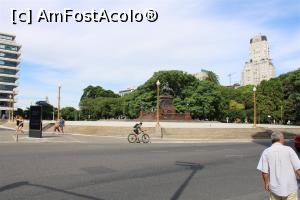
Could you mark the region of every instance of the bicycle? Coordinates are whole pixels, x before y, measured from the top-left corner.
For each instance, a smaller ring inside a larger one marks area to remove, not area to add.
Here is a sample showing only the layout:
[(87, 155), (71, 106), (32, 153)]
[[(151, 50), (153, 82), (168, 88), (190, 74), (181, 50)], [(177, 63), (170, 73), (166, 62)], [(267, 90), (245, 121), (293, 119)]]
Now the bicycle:
[(144, 143), (149, 143), (150, 141), (150, 137), (149, 135), (144, 132), (146, 131), (141, 131), (140, 134), (136, 134), (135, 132), (129, 134), (128, 137), (128, 141), (129, 143), (133, 143), (140, 142), (140, 138), (139, 140), (140, 136), (142, 141)]

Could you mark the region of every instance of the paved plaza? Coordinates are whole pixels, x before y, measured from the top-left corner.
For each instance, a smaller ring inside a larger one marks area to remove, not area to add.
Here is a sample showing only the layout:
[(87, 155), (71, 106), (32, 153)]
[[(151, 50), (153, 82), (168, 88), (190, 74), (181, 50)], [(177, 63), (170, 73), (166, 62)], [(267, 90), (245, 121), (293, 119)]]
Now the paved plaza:
[[(267, 195), (263, 190), (261, 178), (256, 168), (260, 154), (270, 143), (265, 141), (247, 142), (239, 142), (207, 143), (203, 142), (186, 144), (182, 143), (174, 144), (170, 143), (128, 144), (125, 138), (111, 138), (75, 135), (66, 134), (57, 136), (50, 133), (41, 139), (35, 139), (29, 138), (25, 135), (20, 137), (18, 143), (14, 141), (14, 131), (1, 129), (0, 155), (1, 159), (0, 172), (0, 199), (26, 199), (30, 200), (51, 199), (91, 199), (95, 200), (106, 199), (166, 199), (175, 200), (179, 199), (226, 200), (241, 200), (266, 199)], [(4, 141), (5, 137), (9, 141)]]

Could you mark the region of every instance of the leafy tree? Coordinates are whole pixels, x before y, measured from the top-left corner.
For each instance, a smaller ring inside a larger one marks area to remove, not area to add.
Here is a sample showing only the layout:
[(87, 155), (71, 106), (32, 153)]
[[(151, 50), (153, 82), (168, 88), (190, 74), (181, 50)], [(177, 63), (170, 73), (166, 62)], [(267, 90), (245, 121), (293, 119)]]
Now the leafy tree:
[(210, 81), (218, 85), (219, 85), (219, 79), (218, 75), (216, 75), (213, 71), (205, 70), (201, 70), (206, 73), (207, 73), (207, 77), (206, 80), (209, 81)]
[(78, 113), (76, 109), (72, 107), (65, 107), (60, 110), (61, 112), (61, 116), (66, 120), (76, 120)]
[[(188, 109), (191, 113), (193, 118), (202, 119), (207, 119), (214, 120), (220, 118), (220, 114), (222, 97), (220, 91), (218, 91), (218, 87), (215, 83), (208, 81), (199, 81), (196, 85), (190, 86), (183, 89), (182, 94), (174, 100), (174, 104), (176, 107), (178, 112), (183, 112)], [(190, 105), (187, 109), (186, 105)]]
[(283, 111), (283, 117), (285, 122), (289, 120), (293, 121), (292, 122), (300, 124), (300, 67), (299, 69), (289, 73), (281, 75), (279, 78), (281, 80), (283, 89), (284, 96)]
[(40, 101), (36, 102), (36, 105), (38, 105), (42, 107), (42, 118), (45, 120), (52, 120), (53, 118), (53, 113), (55, 110), (55, 108), (50, 104), (45, 101)]
[(112, 91), (110, 90), (106, 90), (99, 86), (88, 86), (88, 87), (84, 89), (83, 94), (80, 101), (80, 110), (81, 118), (91, 120), (89, 119), (94, 120), (104, 118), (116, 118), (120, 116), (121, 115), (120, 108), (122, 103), (121, 102), (120, 96), (116, 94)]
[(20, 115), (19, 116), (25, 117), (24, 112), (24, 110), (20, 108), (18, 108), (17, 111), (14, 112), (14, 116)]
[[(258, 117), (259, 121), (264, 122), (271, 122), (269, 121), (274, 119), (278, 122), (281, 118), (281, 109), (283, 105), (283, 99), (284, 95), (283, 90), (282, 83), (279, 78), (274, 78), (267, 81), (262, 81), (261, 83), (257, 88), (257, 101)], [(271, 119), (268, 117), (271, 116)]]
[(95, 87), (90, 85), (89, 87), (88, 85), (88, 87), (84, 89), (83, 94), (81, 97), (81, 101), (82, 100), (86, 98), (90, 98), (105, 97), (109, 97), (116, 98), (120, 96), (114, 93), (114, 92), (110, 90), (106, 90), (99, 86), (95, 86)]
[[(182, 71), (174, 70), (169, 71), (163, 71), (155, 72), (153, 76), (131, 93), (121, 97), (110, 90), (106, 90), (99, 86), (89, 86), (84, 89), (80, 104), (80, 113), (83, 119), (118, 118), (125, 116), (129, 118), (137, 118), (141, 109), (147, 112), (155, 111), (156, 107), (157, 89), (156, 83), (158, 79), (161, 83), (160, 90), (167, 84), (174, 92), (174, 98), (173, 103), (179, 113), (190, 111), (194, 119), (204, 119), (225, 121), (228, 116), (231, 122), (238, 122), (247, 120), (253, 122), (253, 86), (251, 85), (240, 87), (236, 89), (231, 87), (226, 87), (219, 85), (218, 78), (215, 73), (205, 70), (208, 74), (208, 80), (200, 81), (190, 74)], [(290, 120), (295, 123), (300, 123), (300, 69), (297, 70), (280, 76), (280, 77), (261, 82), (257, 87), (257, 110), (259, 122), (264, 123), (269, 122), (269, 115), (278, 122), (282, 117), (284, 121)]]
[(221, 121), (226, 121), (226, 118), (229, 117), (229, 121), (233, 122), (242, 121), (252, 121), (253, 119), (253, 91), (252, 93), (253, 86), (249, 85), (250, 86), (246, 86), (240, 87), (236, 89), (232, 87), (229, 87), (219, 86), (219, 90), (220, 90), (223, 98), (222, 105), (222, 109), (221, 113), (222, 117)]
[(163, 71), (155, 72), (153, 76), (142, 85), (135, 90), (131, 93), (124, 96), (124, 108), (125, 114), (130, 118), (137, 118), (141, 109), (141, 105), (143, 105), (145, 111), (148, 112), (152, 111), (156, 108), (157, 90), (156, 82), (159, 80), (161, 84), (160, 88), (162, 88), (168, 83), (169, 87), (174, 91), (174, 97), (182, 97), (184, 88), (196, 86), (200, 82), (194, 76), (185, 72), (176, 70), (171, 70), (169, 71)]

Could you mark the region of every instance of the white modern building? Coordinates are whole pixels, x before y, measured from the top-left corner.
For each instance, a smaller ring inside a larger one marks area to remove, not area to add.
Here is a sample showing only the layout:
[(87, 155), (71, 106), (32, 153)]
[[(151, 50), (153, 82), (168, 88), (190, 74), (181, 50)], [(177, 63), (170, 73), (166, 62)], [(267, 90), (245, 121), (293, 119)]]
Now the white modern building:
[(119, 91), (119, 95), (122, 96), (123, 96), (132, 92), (137, 88), (135, 87), (129, 87), (131, 88), (126, 88), (128, 89), (124, 90)]
[(15, 35), (0, 32), (0, 115), (1, 119), (5, 118), (9, 118), (10, 113), (12, 117), (13, 110), (16, 110), (14, 106), (15, 100), (15, 96), (17, 93), (16, 89), (18, 85), (17, 81), (18, 79), (18, 75), (20, 59), (19, 60), (20, 54), (20, 50), (21, 46), (15, 42)]
[(201, 70), (201, 72), (199, 72), (192, 75), (198, 79), (198, 80), (203, 81), (201, 80), (206, 80), (208, 77), (208, 75), (206, 71), (205, 70)]
[(258, 35), (250, 39), (249, 57), (249, 61), (245, 63), (244, 69), (242, 73), (242, 78), (241, 83), (243, 86), (246, 85), (256, 85), (260, 84), (260, 82), (264, 80), (268, 80), (274, 77), (275, 77), (275, 67), (274, 67), (271, 59), (270, 58), (269, 51), (269, 47), (267, 41), (267, 37), (263, 35)]

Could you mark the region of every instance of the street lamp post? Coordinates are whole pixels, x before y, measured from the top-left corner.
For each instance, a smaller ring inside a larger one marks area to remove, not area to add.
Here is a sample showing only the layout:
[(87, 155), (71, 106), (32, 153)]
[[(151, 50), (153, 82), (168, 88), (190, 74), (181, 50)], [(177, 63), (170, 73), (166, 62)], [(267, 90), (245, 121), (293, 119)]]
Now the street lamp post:
[(57, 119), (58, 121), (60, 118), (60, 97), (61, 87), (59, 84), (58, 89), (58, 106)]
[(12, 101), (12, 120), (14, 123), (14, 108), (15, 94), (15, 90), (13, 90)]
[(9, 121), (11, 121), (11, 117), (12, 113), (11, 111), (12, 105), (12, 96), (10, 93), (9, 98)]
[(156, 120), (157, 122), (156, 126), (159, 127), (160, 126), (159, 122), (160, 112), (159, 105), (160, 99), (159, 94), (160, 86), (159, 88), (160, 84), (160, 82), (158, 79), (156, 83), (157, 89), (157, 105)]
[(254, 85), (253, 92), (253, 97), (254, 111), (253, 124), (253, 128), (256, 128), (257, 119), (256, 118), (256, 91), (257, 89)]

